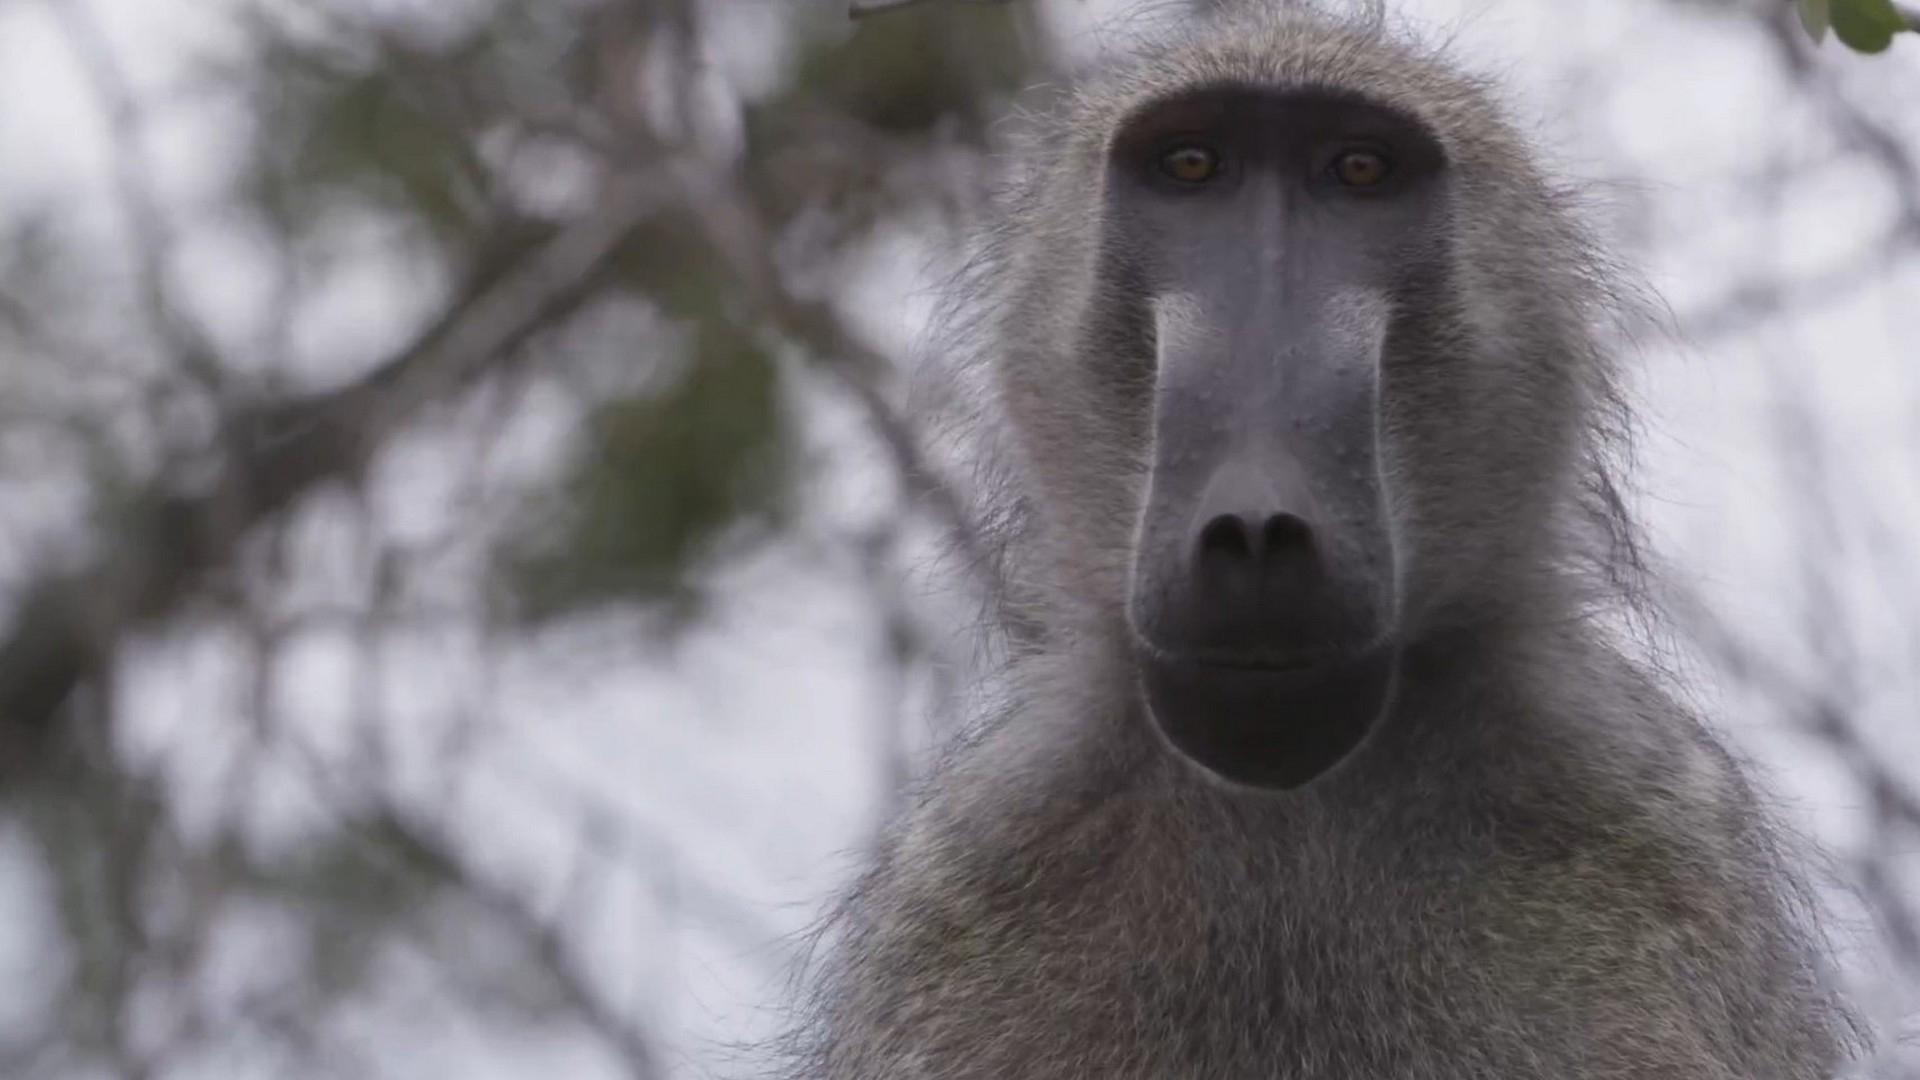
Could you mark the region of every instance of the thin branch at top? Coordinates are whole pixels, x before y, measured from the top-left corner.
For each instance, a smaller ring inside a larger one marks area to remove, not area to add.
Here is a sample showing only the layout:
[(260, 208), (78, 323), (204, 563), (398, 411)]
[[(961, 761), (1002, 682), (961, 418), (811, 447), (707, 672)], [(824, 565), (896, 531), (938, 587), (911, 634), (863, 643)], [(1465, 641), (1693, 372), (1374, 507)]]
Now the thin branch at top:
[[(849, 17), (855, 20), (878, 14), (902, 10), (928, 3), (941, 2), (951, 2), (951, 0), (850, 0)], [(1009, 3), (1013, 0), (965, 0), (972, 3)]]
[(176, 243), (152, 185), (153, 165), (145, 148), (145, 118), (137, 98), (102, 28), (82, 0), (48, 0), (46, 6), (64, 32), (69, 46), (104, 114), (111, 144), (113, 188), (125, 223), (140, 301), (153, 328), (175, 364), (204, 388), (216, 390), (224, 378), (212, 343), (172, 299), (167, 262)]

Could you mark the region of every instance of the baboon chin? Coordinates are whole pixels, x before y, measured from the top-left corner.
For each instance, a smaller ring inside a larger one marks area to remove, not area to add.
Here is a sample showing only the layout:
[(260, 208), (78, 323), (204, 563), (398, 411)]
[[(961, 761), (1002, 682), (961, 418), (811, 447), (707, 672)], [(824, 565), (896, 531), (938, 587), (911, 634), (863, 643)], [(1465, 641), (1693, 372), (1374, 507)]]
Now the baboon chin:
[(793, 1047), (795, 1076), (848, 1080), (1362, 1080), (1655, 1080), (1816, 1080), (1834, 1075), (1861, 1042), (1838, 996), (1808, 891), (1758, 796), (1713, 735), (1609, 627), (1642, 595), (1608, 433), (1621, 430), (1614, 359), (1594, 330), (1609, 314), (1608, 263), (1482, 82), (1376, 22), (1342, 23), (1287, 5), (1244, 5), (1115, 63), (1037, 120), (1001, 222), (963, 284), (967, 351), (985, 366), (981, 472), (1008, 479), (983, 519), (1001, 523), (998, 602), (1010, 648), (978, 697), (990, 704), (937, 765), (838, 914)]

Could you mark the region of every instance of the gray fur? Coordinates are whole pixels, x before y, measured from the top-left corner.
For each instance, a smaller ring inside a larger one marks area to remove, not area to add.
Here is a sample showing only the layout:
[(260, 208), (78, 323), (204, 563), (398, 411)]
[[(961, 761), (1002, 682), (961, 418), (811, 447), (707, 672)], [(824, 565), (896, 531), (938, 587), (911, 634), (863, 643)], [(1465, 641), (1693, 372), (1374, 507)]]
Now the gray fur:
[[(795, 1050), (794, 1075), (842, 1080), (985, 1080), (989, 1078), (1666, 1078), (1806, 1080), (1834, 1075), (1854, 1044), (1853, 1028), (1833, 992), (1804, 889), (1747, 780), (1704, 727), (1617, 638), (1637, 564), (1613, 485), (1614, 372), (1594, 330), (1612, 306), (1602, 260), (1483, 87), (1375, 22), (1343, 23), (1288, 10), (1210, 22), (1087, 83), (1046, 122), (977, 282), (990, 299), (980, 330), (994, 386), (986, 425), (1004, 424), (1006, 451), (1001, 615), (1012, 642), (993, 707), (942, 760), (839, 915)], [(1146, 454), (1131, 372), (1151, 346), (1127, 335), (1126, 302), (1095, 287), (1102, 160), (1109, 132), (1136, 105), (1184, 88), (1221, 82), (1338, 87), (1401, 107), (1440, 134), (1456, 184), (1452, 300), (1430, 312), (1390, 411), (1395, 526), (1409, 551), (1402, 596), (1408, 639), (1395, 709), (1360, 752), (1305, 788), (1280, 794), (1229, 786), (1171, 752), (1143, 718), (1122, 617)]]

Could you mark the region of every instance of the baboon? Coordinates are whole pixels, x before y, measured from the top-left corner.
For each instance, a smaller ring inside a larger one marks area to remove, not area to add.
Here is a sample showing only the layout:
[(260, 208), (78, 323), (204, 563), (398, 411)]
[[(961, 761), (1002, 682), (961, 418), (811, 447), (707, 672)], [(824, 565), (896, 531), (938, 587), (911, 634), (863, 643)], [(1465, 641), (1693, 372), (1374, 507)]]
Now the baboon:
[(1488, 88), (1384, 20), (1249, 5), (1190, 27), (1089, 78), (1041, 123), (974, 281), (988, 294), (979, 330), (1008, 457), (1001, 615), (1016, 626), (991, 707), (941, 759), (840, 911), (794, 1050), (796, 1075), (846, 1080), (1061, 1078), (1692, 1078), (1829, 1078), (1858, 1048), (1792, 858), (1742, 771), (1622, 629), (1638, 576), (1615, 480), (1616, 374), (1601, 331), (1621, 291), (1564, 190), (1547, 180)]

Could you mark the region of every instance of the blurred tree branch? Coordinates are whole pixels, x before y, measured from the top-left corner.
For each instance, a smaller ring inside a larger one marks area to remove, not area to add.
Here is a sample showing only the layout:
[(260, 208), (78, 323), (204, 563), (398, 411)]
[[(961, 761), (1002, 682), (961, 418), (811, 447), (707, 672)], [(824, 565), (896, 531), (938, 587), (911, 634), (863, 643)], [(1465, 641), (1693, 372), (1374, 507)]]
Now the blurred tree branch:
[(0, 644), (0, 774), (31, 759), (51, 729), (56, 712), (80, 684), (96, 676), (123, 635), (188, 603), (203, 580), (227, 566), (252, 528), (288, 507), (321, 483), (353, 476), (400, 426), (445, 392), (511, 360), (519, 345), (575, 308), (601, 282), (610, 256), (662, 205), (654, 185), (637, 183), (615, 188), (597, 209), (526, 256), (524, 242), (503, 235), (483, 246), (495, 249), (439, 317), (402, 351), (361, 380), (336, 390), (239, 410), (227, 425), (216, 476), (205, 491), (160, 486), (132, 498), (121, 526), (90, 565), (45, 580), (26, 591)]
[(431, 874), (499, 919), (528, 944), (541, 968), (558, 988), (571, 1015), (617, 1052), (629, 1080), (652, 1080), (662, 1073), (649, 1039), (633, 1022), (608, 1003), (578, 967), (561, 926), (537, 913), (516, 891), (480, 877), (457, 853), (457, 849), (397, 807), (386, 803), (356, 824), (375, 849), (398, 854), (412, 872)]
[[(874, 206), (911, 211), (952, 195), (949, 113), (979, 122), (979, 75), (930, 23), (860, 45), (890, 64), (822, 66), (823, 82), (777, 98), (747, 154), (735, 158), (696, 139), (701, 22), (687, 3), (607, 6), (565, 66), (565, 98), (516, 100), (494, 68), (525, 46), (516, 26), (430, 47), (342, 15), (290, 42), (271, 26), (263, 31), (263, 167), (243, 197), (258, 204), (281, 247), (277, 317), (294, 312), (300, 254), (344, 201), (429, 230), (434, 256), (461, 279), (430, 322), (370, 371), (330, 390), (275, 394), (272, 380), (237, 377), (282, 359), (220, 356), (180, 304), (170, 272), (178, 227), (158, 196), (142, 103), (87, 8), (54, 11), (109, 119), (114, 204), (126, 224), (136, 312), (159, 357), (219, 418), (208, 445), (171, 448), (124, 471), (128, 486), (108, 493), (84, 554), (26, 581), (0, 633), (0, 780), (10, 804), (105, 808), (102, 783), (148, 792), (149, 782), (121, 772), (108, 712), (82, 728), (86, 702), (111, 700), (117, 654), (129, 638), (221, 600), (255, 605), (242, 580), (274, 555), (296, 508), (329, 485), (352, 485), (428, 413), (521, 364), (598, 301), (639, 296), (695, 330), (789, 347), (858, 408), (909, 496), (977, 563), (962, 501), (937, 477), (893, 403), (898, 365), (855, 335), (831, 299), (801, 294), (778, 258), (786, 228), (818, 206), (854, 207), (842, 229), (874, 220)], [(59, 1069), (62, 1057), (96, 1053), (124, 1075), (167, 1075), (237, 1020), (313, 1057), (338, 1056), (319, 1020), (330, 996), (367, 975), (376, 923), (422, 916), (391, 908), (391, 880), (365, 881), (366, 854), (482, 911), (547, 974), (563, 1014), (600, 1036), (635, 1080), (663, 1073), (652, 1038), (583, 966), (581, 931), (476, 866), (454, 829), (432, 829), (383, 789), (380, 768), (329, 808), (335, 830), (356, 837), (363, 855), (344, 862), (322, 840), (311, 868), (265, 864), (239, 840), (256, 773), (299, 744), (298, 736), (265, 719), (290, 616), (232, 612), (254, 639), (251, 739), (222, 774), (232, 821), (207, 851), (183, 846), (163, 801), (150, 806), (144, 830), (98, 824), (79, 842), (49, 826), (42, 850), (86, 856), (119, 844), (111, 878), (66, 872), (112, 919), (68, 928), (103, 977), (70, 985), (64, 1022), (43, 1040), (0, 1047), (23, 1070)], [(134, 1036), (143, 991), (161, 972), (183, 984), (202, 972), (229, 893), (261, 888), (315, 907), (319, 935), (328, 917), (361, 921), (277, 985), (222, 1007), (194, 1005), (156, 1034)], [(861, 549), (863, 571), (875, 580), (892, 677), (878, 717), (890, 787), (905, 767), (899, 712), (920, 645), (893, 576), (901, 523), (893, 519)], [(510, 148), (569, 146), (589, 160), (584, 201), (554, 213), (517, 207)], [(630, 840), (626, 856), (699, 908), (707, 925), (757, 943), (767, 937), (718, 892), (674, 873), (672, 850)], [(188, 869), (207, 881), (184, 924), (157, 919), (144, 900), (159, 877)], [(29, 304), (0, 299), (19, 339), (54, 364), (72, 351)], [(664, 118), (635, 96), (656, 75), (681, 92)], [(327, 917), (319, 892), (330, 887), (370, 893)], [(897, 80), (877, 111), (863, 88), (874, 77)], [(609, 809), (580, 808), (583, 819), (611, 820)], [(652, 48), (655, 33), (675, 36), (673, 49)]]
[(1695, 339), (1715, 337), (1751, 326), (1757, 318), (1776, 318), (1789, 311), (1828, 303), (1879, 277), (1902, 256), (1920, 249), (1920, 157), (1901, 133), (1876, 116), (1840, 86), (1833, 72), (1822, 66), (1789, 10), (1753, 13), (1787, 79), (1826, 114), (1842, 143), (1868, 160), (1885, 175), (1900, 208), (1897, 221), (1858, 256), (1832, 267), (1789, 280), (1767, 274), (1737, 285), (1718, 298), (1695, 306), (1684, 318), (1684, 330)]

